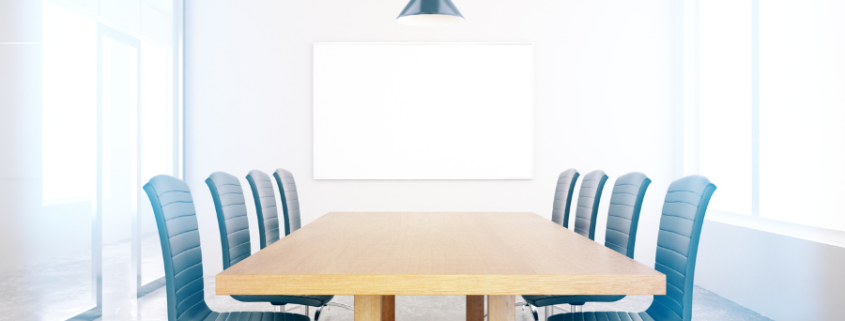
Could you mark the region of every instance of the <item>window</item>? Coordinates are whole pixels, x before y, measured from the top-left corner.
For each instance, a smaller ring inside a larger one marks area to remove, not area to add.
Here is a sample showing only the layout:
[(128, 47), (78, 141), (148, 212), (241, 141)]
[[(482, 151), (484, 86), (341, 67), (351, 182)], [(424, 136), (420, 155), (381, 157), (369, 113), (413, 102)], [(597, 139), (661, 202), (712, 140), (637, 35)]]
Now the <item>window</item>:
[(696, 33), (697, 48), (693, 53), (688, 45), (686, 58), (697, 61), (696, 71), (687, 70), (687, 80), (697, 83), (695, 107), (687, 108), (696, 118), (696, 130), (686, 132), (697, 137), (685, 142), (696, 142), (697, 153), (686, 153), (687, 169), (709, 177), (720, 188), (710, 204), (713, 210), (845, 232), (845, 217), (837, 205), (845, 190), (845, 91), (845, 19), (845, 2), (833, 0), (809, 0), (797, 2), (784, 0), (747, 1), (709, 0), (698, 2)]
[(44, 205), (83, 202), (93, 202), (96, 184), (97, 68), (97, 23), (51, 2), (44, 2), (43, 11), (42, 92), (42, 175), (43, 179), (42, 198)]
[[(135, 16), (144, 15), (139, 27), (125, 26), (121, 29), (114, 29), (98, 22), (122, 21), (124, 15), (132, 12), (132, 5), (115, 6), (111, 4), (99, 9), (81, 7), (61, 1), (44, 1), (43, 5), (42, 130), (42, 201), (45, 206), (92, 201), (96, 193), (97, 141), (102, 138), (102, 152), (103, 198), (110, 198), (114, 181), (112, 164), (130, 161), (116, 156), (114, 149), (130, 144), (134, 154), (126, 154), (134, 163), (131, 171), (140, 171), (142, 183), (157, 174), (176, 175), (179, 170), (177, 148), (181, 130), (174, 120), (173, 95), (173, 74), (172, 23), (163, 19), (172, 14), (166, 10), (173, 3), (169, 1), (145, 2)], [(127, 136), (120, 133), (128, 126), (136, 126)], [(102, 124), (98, 125), (98, 104), (102, 114)], [(101, 97), (98, 103), (98, 87)], [(102, 75), (96, 74), (99, 67)]]
[(718, 184), (720, 196), (712, 198), (711, 208), (723, 211), (747, 215), (752, 215), (751, 198), (752, 194), (751, 177), (752, 172), (751, 153), (751, 53), (751, 5), (749, 1), (722, 0), (709, 0), (700, 2), (699, 60), (700, 68), (699, 91), (700, 143), (700, 172)]
[(845, 192), (845, 67), (845, 2), (837, 0), (805, 0), (798, 2), (781, 0), (760, 2), (760, 52), (759, 56), (760, 72), (760, 217), (845, 231), (845, 216), (839, 204)]
[[(138, 294), (150, 292), (162, 284), (164, 269), (152, 207), (141, 186), (156, 174), (182, 176), (182, 59), (184, 2), (180, 0), (148, 0), (126, 1), (100, 0), (43, 0), (40, 13), (42, 34), (41, 101), (40, 146), (41, 156), (41, 209), (37, 211), (40, 233), (45, 234), (43, 248), (55, 251), (56, 255), (45, 255), (43, 266), (27, 267), (28, 283), (34, 288), (52, 288), (57, 278), (67, 279), (58, 290), (42, 295), (55, 308), (39, 312), (39, 320), (64, 320), (80, 313), (90, 316), (103, 311), (102, 279), (94, 276), (109, 273), (134, 273)], [(128, 265), (113, 262), (131, 262), (138, 264), (128, 270)], [(56, 270), (57, 261), (69, 268)]]

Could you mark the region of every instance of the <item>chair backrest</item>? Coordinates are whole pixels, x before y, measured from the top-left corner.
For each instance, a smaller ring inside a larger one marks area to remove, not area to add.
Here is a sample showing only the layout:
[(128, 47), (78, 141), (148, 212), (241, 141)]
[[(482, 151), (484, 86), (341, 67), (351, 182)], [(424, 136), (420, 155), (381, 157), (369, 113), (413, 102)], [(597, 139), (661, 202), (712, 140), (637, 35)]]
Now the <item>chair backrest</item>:
[(564, 227), (568, 228), (570, 208), (572, 197), (577, 180), (580, 174), (574, 169), (569, 169), (561, 173), (560, 173), (555, 191), (554, 201), (552, 215), (552, 221), (558, 224), (562, 224)]
[(639, 217), (645, 194), (651, 181), (645, 174), (637, 172), (633, 172), (619, 177), (616, 181), (612, 191), (608, 213), (605, 242), (605, 246), (633, 259)]
[(286, 236), (297, 230), (301, 227), (300, 212), (297, 188), (293, 175), (287, 170), (279, 168), (275, 171), (273, 175), (277, 183), (279, 189), (282, 202), (282, 207), (284, 215), (285, 227), (285, 234)]
[(592, 240), (594, 239), (597, 216), (601, 195), (608, 177), (602, 170), (596, 170), (585, 175), (580, 186), (579, 194), (574, 225), (574, 231)]
[(223, 268), (225, 270), (251, 255), (251, 245), (248, 219), (243, 190), (237, 177), (227, 173), (214, 172), (205, 181), (208, 186), (212, 196), (216, 210), (222, 246)]
[(181, 180), (167, 175), (160, 175), (152, 178), (144, 187), (152, 205), (158, 228), (162, 250), (165, 272), (168, 316), (168, 320), (172, 321), (189, 320), (202, 320), (212, 313), (204, 301), (204, 289), (202, 255), (196, 213), (190, 191), (187, 184)]
[(692, 317), (693, 284), (697, 253), (702, 226), (708, 204), (712, 195), (716, 188), (706, 177), (695, 175), (682, 178), (670, 184), (664, 203), (658, 235), (655, 263), (655, 270), (665, 274), (667, 279), (667, 294), (663, 296), (655, 296), (652, 304), (646, 312), (657, 320), (677, 320), (690, 321)]
[(266, 173), (256, 170), (251, 170), (246, 177), (251, 187), (252, 192), (256, 209), (260, 240), (260, 249), (264, 249), (267, 246), (279, 240), (280, 236), (280, 226), (277, 207), (271, 179)]

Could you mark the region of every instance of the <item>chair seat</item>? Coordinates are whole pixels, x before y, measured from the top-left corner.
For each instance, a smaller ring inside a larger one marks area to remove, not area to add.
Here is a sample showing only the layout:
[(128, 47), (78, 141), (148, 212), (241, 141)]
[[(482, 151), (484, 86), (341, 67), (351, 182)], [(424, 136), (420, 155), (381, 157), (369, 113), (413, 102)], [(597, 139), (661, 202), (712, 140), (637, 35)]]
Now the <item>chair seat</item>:
[(523, 299), (528, 303), (536, 307), (543, 307), (551, 305), (565, 304), (582, 305), (587, 302), (613, 302), (618, 301), (625, 297), (624, 295), (577, 295), (563, 296), (541, 295), (522, 295)]
[(299, 296), (273, 295), (233, 295), (232, 298), (242, 302), (269, 302), (275, 305), (279, 305), (294, 304), (318, 307), (326, 305), (333, 297), (332, 295)]
[(310, 321), (309, 317), (301, 314), (297, 314), (280, 312), (223, 312), (225, 313), (212, 312), (202, 321), (225, 321), (229, 320), (250, 321)]
[(655, 321), (650, 315), (645, 312), (636, 313), (630, 312), (578, 312), (576, 313), (568, 313), (552, 315), (547, 321)]

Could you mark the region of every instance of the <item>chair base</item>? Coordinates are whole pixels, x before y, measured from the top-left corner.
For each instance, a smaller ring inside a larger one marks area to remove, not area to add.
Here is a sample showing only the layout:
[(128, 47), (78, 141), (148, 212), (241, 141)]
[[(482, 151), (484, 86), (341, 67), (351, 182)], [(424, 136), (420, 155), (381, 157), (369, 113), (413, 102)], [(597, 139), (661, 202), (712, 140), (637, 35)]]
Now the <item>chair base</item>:
[[(579, 306), (583, 309), (583, 306), (577, 305), (571, 305), (571, 311), (567, 310), (562, 307), (554, 305), (544, 306), (545, 319), (547, 320), (554, 314), (554, 309), (558, 309), (562, 311), (567, 313), (572, 312), (576, 312)], [(520, 302), (522, 306), (523, 314), (525, 306), (528, 306), (531, 312), (534, 321), (540, 321), (539, 318), (538, 312), (536, 307), (530, 304), (524, 302)]]
[(354, 307), (346, 304), (334, 302), (328, 302), (326, 306), (332, 307), (336, 307), (351, 311), (354, 311)]

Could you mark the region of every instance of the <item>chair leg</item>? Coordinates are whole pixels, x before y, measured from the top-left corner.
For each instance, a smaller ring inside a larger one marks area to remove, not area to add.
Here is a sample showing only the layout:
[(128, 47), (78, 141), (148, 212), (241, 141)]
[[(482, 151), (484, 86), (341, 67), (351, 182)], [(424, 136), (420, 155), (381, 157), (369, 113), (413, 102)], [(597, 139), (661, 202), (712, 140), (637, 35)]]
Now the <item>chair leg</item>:
[(341, 308), (347, 310), (354, 311), (354, 307), (346, 304), (334, 302), (330, 302), (326, 305), (330, 307), (332, 306)]
[(570, 310), (568, 310), (562, 307), (558, 306), (552, 306), (553, 309), (558, 309), (565, 312), (570, 312)]
[(299, 305), (295, 306), (286, 310), (284, 310), (284, 312), (288, 312), (300, 309), (304, 306), (297, 306)]
[(309, 306), (303, 306), (304, 314), (305, 316), (309, 316)]
[(521, 313), (524, 314), (525, 312), (525, 308), (528, 304), (529, 303), (522, 301), (524, 302), (517, 302), (515, 303), (515, 307), (520, 307), (521, 309)]
[(545, 320), (548, 321), (549, 317), (552, 315), (553, 311), (553, 310), (552, 306), (546, 306), (545, 308), (544, 306)]
[(324, 306), (322, 306), (316, 309), (318, 310), (315, 311), (315, 315), (313, 319), (313, 321), (318, 321), (321, 314), (322, 310)]
[(539, 321), (539, 317), (538, 312), (535, 306), (531, 305), (529, 305), (530, 310), (532, 314), (534, 321)]

